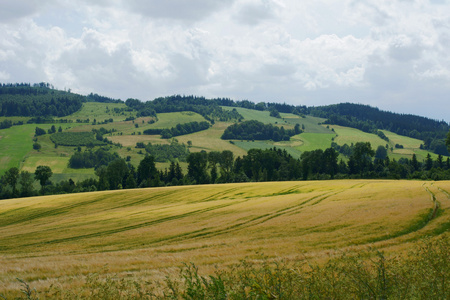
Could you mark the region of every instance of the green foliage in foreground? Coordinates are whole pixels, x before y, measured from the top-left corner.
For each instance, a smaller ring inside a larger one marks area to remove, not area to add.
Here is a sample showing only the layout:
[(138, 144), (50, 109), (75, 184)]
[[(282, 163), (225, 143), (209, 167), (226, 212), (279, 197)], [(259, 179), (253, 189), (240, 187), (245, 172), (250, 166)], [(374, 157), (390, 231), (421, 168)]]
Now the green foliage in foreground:
[(373, 249), (354, 255), (342, 255), (338, 258), (333, 258), (323, 265), (312, 264), (305, 260), (298, 262), (291, 262), (284, 260), (271, 261), (267, 258), (262, 257), (262, 264), (246, 260), (227, 269), (217, 270), (214, 275), (205, 276), (200, 274), (198, 268), (193, 264), (185, 264), (176, 277), (167, 276), (164, 282), (144, 282), (116, 276), (101, 277), (98, 273), (87, 276), (83, 287), (76, 291), (65, 290), (54, 286), (43, 292), (38, 292), (21, 280), (23, 297), (18, 299), (38, 299), (38, 297), (56, 299), (261, 299), (450, 299), (450, 261), (448, 257), (450, 241), (447, 235), (433, 240), (429, 239), (422, 241), (406, 256), (389, 258), (382, 253)]

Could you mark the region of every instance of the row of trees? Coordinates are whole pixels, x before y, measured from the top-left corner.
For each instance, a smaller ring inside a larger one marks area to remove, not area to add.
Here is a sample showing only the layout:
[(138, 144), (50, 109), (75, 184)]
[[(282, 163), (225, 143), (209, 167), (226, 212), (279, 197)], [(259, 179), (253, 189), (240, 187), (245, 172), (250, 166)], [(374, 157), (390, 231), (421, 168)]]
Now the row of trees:
[(36, 195), (36, 192), (33, 186), (34, 180), (39, 181), (41, 188), (41, 193), (44, 194), (45, 192), (44, 188), (48, 180), (53, 174), (50, 167), (46, 166), (38, 166), (35, 171), (34, 175), (27, 171), (19, 171), (19, 169), (15, 167), (8, 169), (5, 173), (0, 179), (0, 198), (28, 197)]
[(191, 111), (199, 114), (212, 123), (216, 120), (225, 121), (241, 119), (243, 118), (236, 110), (232, 111), (224, 110), (214, 101), (203, 97), (189, 96), (174, 95), (172, 96), (156, 98), (152, 101), (142, 102), (136, 99), (127, 99), (125, 103), (128, 106), (138, 111), (138, 116), (156, 116), (156, 113)]
[(177, 140), (173, 139), (170, 144), (154, 144), (148, 143), (146, 146), (143, 142), (139, 142), (136, 144), (136, 148), (140, 148), (144, 149), (148, 154), (153, 156), (156, 162), (179, 161), (186, 161), (187, 156), (189, 155), (189, 151), (188, 147), (184, 144), (179, 144)]
[(285, 130), (283, 126), (279, 127), (271, 124), (265, 124), (261, 122), (254, 120), (246, 121), (240, 123), (236, 123), (229, 126), (224, 132), (221, 138), (226, 140), (230, 139), (245, 140), (258, 140), (289, 141), (291, 136), (293, 136), (302, 132), (299, 123), (295, 125), (294, 129), (289, 129)]
[(184, 135), (204, 130), (210, 128), (210, 123), (203, 121), (199, 122), (196, 121), (192, 122), (177, 124), (175, 127), (163, 129), (147, 129), (143, 131), (143, 134), (150, 135), (154, 135), (161, 134), (161, 137), (165, 139), (169, 139), (177, 136)]
[(74, 169), (87, 168), (98, 168), (101, 166), (106, 166), (114, 160), (119, 158), (119, 156), (116, 152), (112, 153), (102, 148), (98, 148), (96, 151), (91, 150), (87, 150), (83, 152), (79, 151), (75, 152), (69, 159), (69, 167)]
[(231, 151), (190, 153), (187, 157), (188, 167), (188, 174), (183, 174), (180, 165), (173, 161), (168, 169), (157, 170), (154, 156), (146, 155), (136, 168), (120, 157), (112, 156), (113, 160), (96, 165), (96, 155), (105, 154), (101, 150), (76, 154), (70, 159), (75, 161), (78, 159), (93, 162), (89, 164), (84, 164), (85, 167), (92, 166), (96, 167), (96, 174), (98, 179), (89, 179), (76, 183), (70, 179), (53, 185), (49, 180), (53, 173), (48, 166), (39, 166), (33, 175), (25, 171), (19, 172), (18, 168), (11, 168), (3, 175), (0, 181), (0, 197), (4, 198), (34, 196), (38, 194), (33, 187), (34, 180), (40, 181), (41, 189), (39, 194), (51, 194), (101, 190), (172, 185), (201, 184), (255, 181), (273, 181), (356, 178), (370, 178), (438, 180), (450, 179), (450, 158), (444, 160), (441, 155), (434, 161), (429, 154), (424, 162), (419, 162), (414, 154), (411, 159), (391, 160), (380, 148), (375, 151), (371, 147), (370, 143), (357, 143), (352, 147), (348, 161), (338, 160), (339, 154), (334, 148), (304, 152), (299, 159), (295, 159), (284, 150), (274, 148), (270, 149), (251, 149), (245, 156), (235, 158)]
[(35, 117), (40, 116), (54, 116), (61, 117), (69, 115), (81, 109), (83, 102), (87, 100), (81, 95), (51, 89), (46, 86), (40, 86), (20, 85), (16, 86), (2, 85), (0, 88), (0, 116), (31, 116)]

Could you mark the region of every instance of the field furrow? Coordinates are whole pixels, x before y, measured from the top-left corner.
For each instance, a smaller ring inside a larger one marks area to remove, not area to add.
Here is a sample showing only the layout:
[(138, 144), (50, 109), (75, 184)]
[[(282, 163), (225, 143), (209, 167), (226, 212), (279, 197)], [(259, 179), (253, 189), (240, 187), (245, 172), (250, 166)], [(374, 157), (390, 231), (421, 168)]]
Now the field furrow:
[(296, 260), (299, 256), (320, 260), (326, 255), (372, 247), (394, 253), (405, 251), (420, 238), (445, 234), (450, 230), (450, 182), (391, 181), (387, 180), (335, 180), (331, 181), (273, 182), (189, 186), (111, 191), (4, 200), (0, 204), (0, 290), (13, 288), (16, 276), (46, 286), (63, 277), (66, 284), (80, 273), (100, 272), (105, 264), (115, 273), (131, 273), (146, 278), (158, 270), (170, 270), (184, 262), (193, 262), (200, 266), (226, 265), (238, 262), (245, 257), (257, 257), (259, 253)]

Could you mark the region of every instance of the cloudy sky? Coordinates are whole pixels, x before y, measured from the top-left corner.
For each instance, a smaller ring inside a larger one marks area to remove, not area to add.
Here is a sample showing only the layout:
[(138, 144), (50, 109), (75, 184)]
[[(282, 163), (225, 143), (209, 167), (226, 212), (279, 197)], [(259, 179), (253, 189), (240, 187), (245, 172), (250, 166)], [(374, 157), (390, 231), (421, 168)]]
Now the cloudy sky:
[(246, 99), (256, 102), (284, 102), (297, 105), (320, 105), (344, 102), (362, 103), (397, 112), (416, 114), (450, 122), (450, 0), (193, 0), (1, 0), (0, 19), (0, 82), (48, 82), (59, 88), (85, 94), (92, 92), (115, 98), (151, 100), (156, 97), (177, 94), (191, 94), (209, 97), (229, 97), (236, 100)]

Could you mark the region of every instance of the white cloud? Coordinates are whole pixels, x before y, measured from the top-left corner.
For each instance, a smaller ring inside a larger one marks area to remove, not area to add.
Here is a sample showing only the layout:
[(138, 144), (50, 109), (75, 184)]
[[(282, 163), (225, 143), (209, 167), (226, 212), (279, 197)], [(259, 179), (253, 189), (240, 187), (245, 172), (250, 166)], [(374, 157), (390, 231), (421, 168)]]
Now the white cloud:
[(280, 4), (274, 1), (268, 0), (251, 0), (237, 5), (236, 12), (234, 15), (234, 19), (241, 23), (249, 25), (257, 25), (266, 20), (274, 19), (280, 8)]
[(0, 23), (7, 23), (35, 14), (39, 9), (39, 1), (27, 1), (7, 0), (3, 0), (1, 4), (0, 15)]
[(23, 0), (5, 0), (0, 11), (0, 81), (33, 82), (48, 81), (61, 88), (66, 87), (82, 93), (96, 92), (110, 97), (150, 99), (174, 93), (203, 95), (209, 97), (230, 97), (255, 101), (284, 101), (294, 104), (318, 105), (347, 101), (365, 103), (396, 111), (423, 114), (436, 118), (449, 118), (443, 109), (427, 110), (431, 107), (443, 107), (447, 104), (450, 87), (450, 18), (446, 12), (450, 9), (449, 1), (328, 0), (308, 1), (284, 0), (228, 0), (224, 1), (192, 0), (149, 1), (137, 0), (87, 1), (49, 0), (37, 3)]
[(213, 13), (218, 11), (230, 5), (234, 0), (209, 1), (211, 0), (167, 0), (163, 1), (157, 0), (125, 0), (124, 5), (133, 12), (143, 16), (155, 19), (159, 19), (161, 18), (195, 22), (208, 17)]

